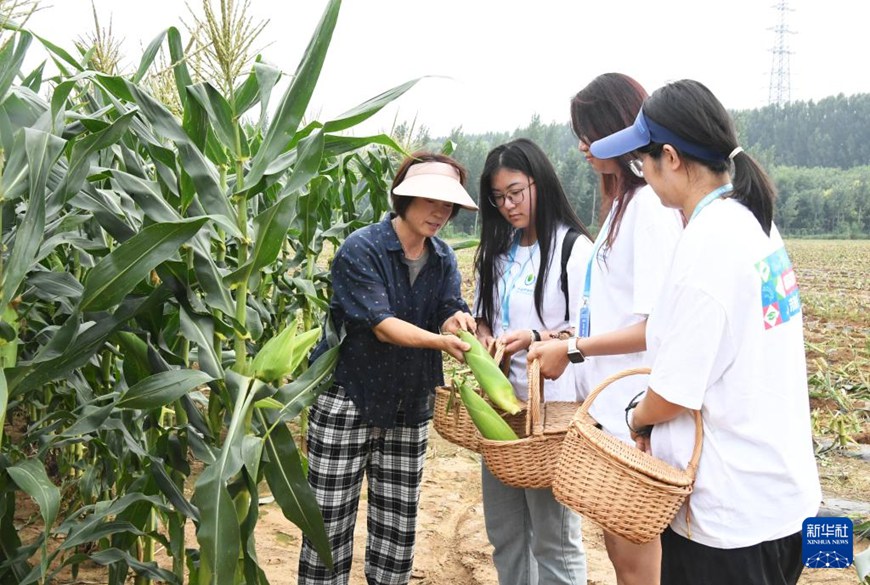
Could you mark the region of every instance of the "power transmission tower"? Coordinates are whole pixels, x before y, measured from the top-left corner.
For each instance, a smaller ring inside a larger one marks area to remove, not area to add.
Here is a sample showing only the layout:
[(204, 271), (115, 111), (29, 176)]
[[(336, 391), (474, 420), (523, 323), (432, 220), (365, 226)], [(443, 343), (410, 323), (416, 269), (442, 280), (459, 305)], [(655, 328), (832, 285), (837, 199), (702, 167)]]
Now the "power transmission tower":
[(787, 13), (793, 11), (788, 5), (788, 0), (779, 0), (774, 6), (778, 13), (778, 24), (771, 29), (775, 32), (775, 39), (774, 46), (771, 50), (773, 56), (770, 76), (769, 95), (768, 104), (783, 105), (791, 100), (790, 73), (789, 57), (792, 53), (788, 43), (788, 35), (794, 34), (787, 26)]

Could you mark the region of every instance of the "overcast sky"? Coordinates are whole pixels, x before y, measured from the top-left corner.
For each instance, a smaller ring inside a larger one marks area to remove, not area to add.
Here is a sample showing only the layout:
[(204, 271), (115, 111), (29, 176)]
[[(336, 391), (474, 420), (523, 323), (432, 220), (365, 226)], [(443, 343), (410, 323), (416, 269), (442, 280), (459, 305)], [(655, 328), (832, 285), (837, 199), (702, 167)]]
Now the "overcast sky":
[[(650, 91), (671, 80), (693, 77), (709, 86), (729, 109), (763, 107), (768, 101), (779, 0), (661, 0), (652, 3), (635, 0), (344, 0), (331, 46), (308, 116), (325, 121), (386, 90), (414, 78), (429, 76), (363, 129), (367, 131), (388, 130), (396, 116), (426, 125), (433, 136), (442, 136), (460, 125), (467, 133), (514, 130), (538, 114), (544, 123), (569, 121), (569, 98), (598, 74), (613, 70), (632, 75)], [(870, 92), (867, 58), (869, 2), (865, 0), (788, 0), (787, 26), (792, 100), (816, 100), (831, 95)], [(326, 5), (326, 0), (250, 0), (254, 20), (270, 20), (259, 42), (265, 60), (292, 74)], [(192, 21), (183, 0), (93, 0), (104, 28), (111, 22), (114, 35), (124, 39), (127, 70), (134, 70), (143, 47), (163, 29), (177, 25), (186, 36), (181, 20)], [(35, 33), (71, 50), (72, 41), (94, 31), (90, 0), (42, 0), (45, 7), (27, 24)], [(202, 0), (188, 0), (188, 4), (198, 10)]]

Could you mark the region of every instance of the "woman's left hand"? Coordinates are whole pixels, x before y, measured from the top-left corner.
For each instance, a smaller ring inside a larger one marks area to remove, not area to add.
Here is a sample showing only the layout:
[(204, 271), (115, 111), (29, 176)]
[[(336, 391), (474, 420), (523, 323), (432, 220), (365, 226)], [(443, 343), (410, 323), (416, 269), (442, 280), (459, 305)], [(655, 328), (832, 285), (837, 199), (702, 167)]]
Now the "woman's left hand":
[(528, 349), (531, 345), (532, 341), (532, 335), (530, 330), (527, 329), (523, 330), (514, 330), (505, 333), (498, 338), (500, 342), (505, 345), (505, 353), (512, 355), (520, 351)]
[(541, 373), (545, 379), (557, 379), (563, 374), (569, 363), (566, 342), (562, 340), (551, 340), (534, 343), (530, 350), (527, 358), (529, 362), (535, 359), (539, 360)]
[(458, 311), (450, 317), (442, 324), (441, 329), (442, 333), (447, 333), (456, 334), (460, 329), (475, 333), (477, 328), (477, 323), (473, 316), (466, 312)]
[(651, 448), (650, 435), (646, 434), (644, 435), (640, 435), (632, 431), (631, 432), (631, 437), (635, 442), (636, 447), (641, 450), (649, 454), (652, 454)]

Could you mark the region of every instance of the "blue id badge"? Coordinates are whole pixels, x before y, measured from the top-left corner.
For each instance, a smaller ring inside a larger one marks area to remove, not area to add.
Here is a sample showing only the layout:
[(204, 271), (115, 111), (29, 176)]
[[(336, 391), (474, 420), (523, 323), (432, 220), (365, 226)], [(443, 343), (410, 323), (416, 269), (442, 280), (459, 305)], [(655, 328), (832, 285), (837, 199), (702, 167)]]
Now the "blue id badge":
[(584, 300), (584, 303), (580, 310), (579, 315), (578, 337), (589, 337), (590, 329), (590, 311), (587, 303)]

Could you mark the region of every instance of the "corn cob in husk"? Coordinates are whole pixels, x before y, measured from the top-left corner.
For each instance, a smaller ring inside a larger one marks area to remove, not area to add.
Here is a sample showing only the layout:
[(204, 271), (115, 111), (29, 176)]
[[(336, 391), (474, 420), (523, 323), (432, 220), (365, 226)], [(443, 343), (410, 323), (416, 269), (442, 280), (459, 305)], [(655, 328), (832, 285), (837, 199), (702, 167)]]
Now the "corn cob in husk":
[(478, 383), (495, 406), (510, 414), (517, 414), (522, 408), (522, 404), (517, 400), (511, 383), (479, 341), (473, 335), (461, 329), (458, 334), (461, 339), (471, 345), (471, 349), (464, 354), (465, 359)]
[(469, 388), (467, 384), (461, 383), (459, 387), (461, 399), (472, 420), (483, 438), (493, 440), (518, 440), (517, 435), (503, 418), (478, 394)]

